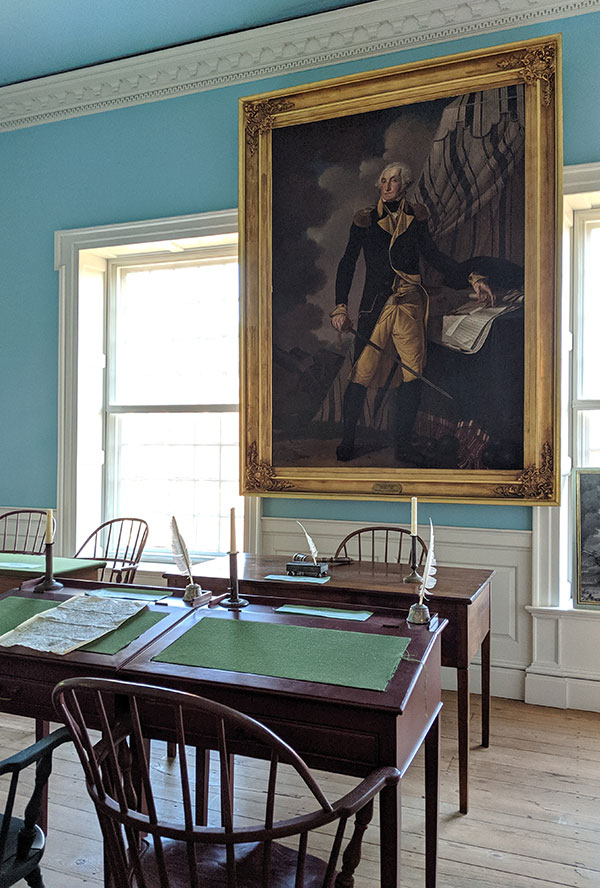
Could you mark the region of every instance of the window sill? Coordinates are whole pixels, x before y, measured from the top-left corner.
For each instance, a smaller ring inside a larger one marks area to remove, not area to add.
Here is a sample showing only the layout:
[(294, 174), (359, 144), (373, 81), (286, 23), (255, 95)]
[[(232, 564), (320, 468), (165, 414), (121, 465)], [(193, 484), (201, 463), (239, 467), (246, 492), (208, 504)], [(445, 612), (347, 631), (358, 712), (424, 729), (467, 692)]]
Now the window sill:
[[(167, 584), (163, 575), (167, 573), (171, 574), (180, 572), (173, 561), (162, 562), (152, 561), (142, 561), (137, 570), (135, 579), (135, 583), (141, 585), (155, 585), (162, 586)], [(208, 556), (204, 558), (195, 557), (192, 561), (192, 571), (195, 566), (219, 556)]]
[(525, 609), (534, 616), (545, 617), (562, 617), (570, 619), (590, 621), (590, 620), (600, 620), (600, 606), (580, 607), (575, 608), (572, 603), (563, 607), (555, 606), (537, 606), (527, 605)]

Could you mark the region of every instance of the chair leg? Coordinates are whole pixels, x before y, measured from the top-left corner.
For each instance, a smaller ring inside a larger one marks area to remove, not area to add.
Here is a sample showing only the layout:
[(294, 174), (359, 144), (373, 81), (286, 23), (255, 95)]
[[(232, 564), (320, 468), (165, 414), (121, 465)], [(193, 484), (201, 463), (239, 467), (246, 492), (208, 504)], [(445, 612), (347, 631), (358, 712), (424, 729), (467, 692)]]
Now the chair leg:
[(44, 885), (41, 873), (40, 867), (38, 866), (28, 874), (24, 878), (30, 888), (44, 888)]
[(354, 884), (354, 873), (361, 859), (363, 836), (373, 816), (373, 801), (371, 801), (356, 813), (354, 830), (350, 840), (343, 854), (342, 861), (342, 869), (338, 874), (335, 881), (335, 888), (353, 888)]
[[(195, 785), (196, 805), (195, 816), (197, 825), (207, 825), (208, 819), (209, 782), (210, 770), (210, 749), (202, 747), (196, 747)], [(230, 797), (233, 798), (234, 792), (234, 777), (235, 757), (232, 753), (228, 758), (229, 774), (229, 787)]]
[(167, 742), (167, 758), (172, 759), (176, 758), (177, 752), (177, 745), (173, 742)]
[[(39, 825), (43, 832), (47, 835), (48, 827), (48, 786), (47, 783), (42, 792), (40, 803), (40, 808)], [(35, 719), (35, 738), (36, 742), (43, 739), (48, 736), (50, 727), (50, 722), (39, 719)]]

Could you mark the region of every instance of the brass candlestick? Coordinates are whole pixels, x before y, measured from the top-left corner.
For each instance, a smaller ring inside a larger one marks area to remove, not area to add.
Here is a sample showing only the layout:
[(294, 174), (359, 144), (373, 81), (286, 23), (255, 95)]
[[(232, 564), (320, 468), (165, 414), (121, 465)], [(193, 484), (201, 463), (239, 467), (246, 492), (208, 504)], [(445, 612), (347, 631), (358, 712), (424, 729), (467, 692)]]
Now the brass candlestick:
[(417, 539), (416, 535), (411, 535), (411, 558), (410, 562), (411, 572), (403, 578), (403, 582), (416, 584), (422, 582), (422, 576), (419, 575), (416, 570), (417, 566)]
[(229, 596), (220, 601), (220, 605), (230, 610), (239, 610), (249, 604), (248, 600), (239, 597), (239, 586), (237, 570), (237, 552), (229, 552), (230, 564), (230, 575)]
[(40, 582), (35, 585), (33, 591), (38, 592), (54, 591), (63, 588), (63, 584), (53, 578), (53, 542), (45, 542), (45, 575)]

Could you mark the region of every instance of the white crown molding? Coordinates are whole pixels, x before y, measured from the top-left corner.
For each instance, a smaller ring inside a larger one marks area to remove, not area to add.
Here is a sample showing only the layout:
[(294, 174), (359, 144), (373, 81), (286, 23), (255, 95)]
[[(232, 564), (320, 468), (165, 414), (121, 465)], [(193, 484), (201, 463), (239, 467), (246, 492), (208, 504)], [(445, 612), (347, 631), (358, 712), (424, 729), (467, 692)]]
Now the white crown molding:
[(565, 167), (563, 171), (563, 190), (564, 194), (573, 194), (600, 191), (600, 163), (594, 162), (583, 164), (573, 165)]
[(373, 0), (365, 4), (224, 36), (11, 85), (0, 88), (0, 131), (6, 131), (212, 89), (361, 58), (383, 55), (410, 47), (462, 38), (477, 34), (578, 15), (600, 10), (599, 0), (468, 0)]

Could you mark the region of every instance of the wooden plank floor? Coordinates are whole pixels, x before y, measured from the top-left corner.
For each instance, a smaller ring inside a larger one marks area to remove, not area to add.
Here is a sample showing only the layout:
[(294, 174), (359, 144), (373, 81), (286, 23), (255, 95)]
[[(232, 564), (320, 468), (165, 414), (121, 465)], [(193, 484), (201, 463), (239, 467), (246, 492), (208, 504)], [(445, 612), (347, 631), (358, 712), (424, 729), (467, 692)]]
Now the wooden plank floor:
[[(456, 694), (445, 691), (442, 730), (441, 831), (439, 888), (542, 888), (549, 885), (564, 888), (600, 888), (600, 714), (530, 706), (514, 701), (494, 698), (492, 710), (492, 745), (487, 751), (478, 747), (478, 697), (473, 697), (473, 738), (470, 788), (471, 806), (467, 817), (457, 813)], [(50, 792), (50, 829), (43, 869), (46, 888), (74, 888), (85, 884), (97, 888), (102, 884), (102, 845), (96, 819), (86, 793), (79, 763), (70, 745), (57, 750)], [(403, 865), (402, 888), (420, 888), (423, 884), (423, 764), (420, 756), (403, 782)], [(241, 792), (240, 815), (250, 819), (261, 816), (262, 798), (255, 788), (263, 763), (244, 759), (238, 760), (237, 775)], [(378, 884), (378, 829), (376, 816), (366, 835), (355, 888), (375, 888)], [(0, 716), (1, 755), (7, 755), (33, 741), (32, 724), (29, 720)], [(307, 811), (310, 800), (292, 774), (282, 787), (279, 814)], [(164, 805), (169, 806), (170, 763), (164, 744), (154, 744), (153, 766), (164, 778)], [(332, 798), (350, 788), (355, 780), (337, 775), (318, 775), (326, 792)], [(328, 836), (319, 836), (318, 844), (326, 842)]]

